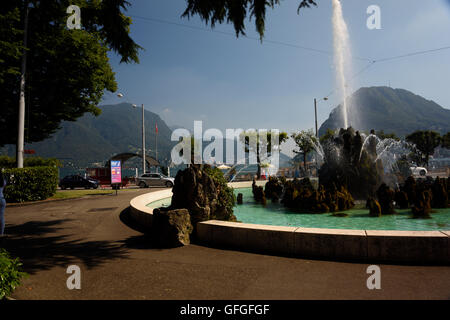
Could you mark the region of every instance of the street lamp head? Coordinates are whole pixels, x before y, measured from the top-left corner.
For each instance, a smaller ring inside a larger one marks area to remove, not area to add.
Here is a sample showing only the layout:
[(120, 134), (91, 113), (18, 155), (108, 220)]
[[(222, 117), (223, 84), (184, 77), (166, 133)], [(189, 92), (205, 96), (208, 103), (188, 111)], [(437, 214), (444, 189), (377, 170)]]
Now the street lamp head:
[(323, 100), (326, 101), (329, 99), (326, 97), (324, 97)]
[(133, 108), (137, 108), (137, 105), (135, 104), (132, 105)]
[(125, 96), (121, 93), (119, 93), (116, 95), (120, 98), (124, 97)]

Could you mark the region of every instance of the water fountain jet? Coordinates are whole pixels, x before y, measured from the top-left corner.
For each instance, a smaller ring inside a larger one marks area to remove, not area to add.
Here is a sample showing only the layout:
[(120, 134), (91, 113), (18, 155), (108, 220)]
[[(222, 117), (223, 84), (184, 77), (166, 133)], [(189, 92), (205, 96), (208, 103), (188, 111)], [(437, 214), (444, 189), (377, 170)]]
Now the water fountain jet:
[(333, 14), (332, 20), (333, 28), (334, 61), (336, 72), (336, 77), (338, 89), (343, 102), (342, 109), (345, 130), (350, 126), (348, 116), (349, 108), (347, 98), (347, 92), (350, 91), (348, 85), (348, 76), (351, 71), (351, 67), (350, 63), (351, 59), (351, 55), (349, 35), (347, 25), (343, 17), (341, 2), (338, 0), (332, 0)]

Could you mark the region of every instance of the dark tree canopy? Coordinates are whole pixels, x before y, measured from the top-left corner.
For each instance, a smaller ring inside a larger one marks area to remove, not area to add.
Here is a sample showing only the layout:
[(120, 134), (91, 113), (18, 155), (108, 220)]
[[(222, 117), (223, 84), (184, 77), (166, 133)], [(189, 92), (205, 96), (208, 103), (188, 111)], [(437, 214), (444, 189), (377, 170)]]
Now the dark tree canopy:
[(398, 141), (401, 139), (394, 133), (384, 133), (384, 130), (379, 130), (381, 131), (376, 132), (377, 137), (381, 139), (381, 140), (388, 139), (392, 139)]
[[(0, 145), (16, 144), (21, 63), (22, 59), (25, 9), (28, 2), (30, 7), (29, 14), (27, 55), (25, 141), (29, 143), (44, 140), (58, 130), (62, 121), (74, 121), (87, 112), (97, 115), (101, 112), (97, 106), (106, 90), (113, 92), (117, 89), (115, 75), (109, 63), (108, 52), (112, 51), (118, 54), (124, 63), (138, 62), (138, 52), (140, 48), (129, 36), (131, 19), (122, 13), (130, 4), (124, 0), (97, 0), (93, 1), (81, 0), (29, 0), (8, 0), (0, 5), (0, 95), (2, 99), (0, 123)], [(78, 5), (81, 10), (81, 30), (68, 30), (67, 25), (68, 14), (66, 9), (71, 5)]]
[[(273, 8), (281, 3), (281, 0), (187, 0), (187, 7), (182, 16), (183, 17), (189, 17), (197, 15), (207, 24), (210, 24), (212, 28), (218, 23), (220, 24), (224, 22), (233, 24), (237, 36), (241, 35), (245, 35), (245, 20), (248, 16), (249, 19), (254, 18), (256, 29), (259, 34), (261, 39), (264, 37), (265, 25), (266, 8)], [(317, 3), (313, 0), (301, 0), (299, 5), (298, 10), (305, 7), (309, 7)]]
[(444, 148), (450, 149), (450, 132), (447, 132), (446, 134), (442, 136), (441, 141), (441, 146)]
[[(307, 162), (307, 158), (308, 154), (315, 150), (315, 146), (318, 142), (318, 138), (315, 135), (312, 129), (310, 130), (303, 130), (297, 133), (293, 133), (291, 136), (299, 150), (294, 150), (293, 149), (294, 153), (303, 155), (304, 169), (306, 171)], [(327, 132), (329, 136), (329, 140), (332, 136), (332, 131)]]
[(415, 153), (419, 152), (421, 156), (428, 167), (429, 156), (434, 154), (435, 148), (439, 146), (441, 142), (441, 138), (438, 132), (432, 131), (416, 131), (406, 137), (406, 140), (414, 144), (416, 148)]

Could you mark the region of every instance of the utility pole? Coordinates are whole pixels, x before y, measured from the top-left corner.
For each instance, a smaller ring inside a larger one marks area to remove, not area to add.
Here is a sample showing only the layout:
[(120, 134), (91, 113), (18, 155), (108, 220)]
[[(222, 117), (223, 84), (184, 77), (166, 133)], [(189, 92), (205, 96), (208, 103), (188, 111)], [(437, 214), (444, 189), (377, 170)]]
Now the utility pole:
[[(318, 128), (317, 111), (317, 100), (318, 99), (314, 98), (314, 102), (315, 116), (315, 131), (317, 139), (319, 137), (318, 132)], [(321, 101), (326, 101), (329, 99), (326, 97), (323, 98), (318, 100)]]
[[(146, 172), (146, 157), (145, 138), (145, 113), (144, 104), (142, 104), (142, 160), (143, 174), (147, 173)], [(116, 95), (120, 98), (123, 98), (125, 94), (119, 93)], [(138, 108), (136, 104), (132, 104), (133, 109), (134, 108)]]
[(145, 140), (145, 128), (144, 111), (144, 104), (142, 104), (142, 146), (143, 152), (142, 156), (143, 162), (143, 174), (147, 173), (146, 172), (146, 157)]
[[(155, 158), (157, 162), (158, 160), (158, 131), (157, 122), (155, 122)], [(156, 166), (156, 172), (158, 172), (158, 166)]]
[(314, 102), (315, 114), (315, 132), (317, 138), (318, 136), (318, 129), (317, 114), (317, 102), (316, 98), (314, 98)]
[(25, 82), (26, 74), (27, 52), (28, 24), (29, 8), (27, 1), (26, 4), (25, 16), (24, 27), (24, 36), (23, 43), (24, 47), (23, 52), (21, 68), (20, 91), (19, 105), (18, 122), (18, 132), (16, 148), (16, 162), (17, 168), (23, 168), (24, 151), (24, 147), (25, 113)]

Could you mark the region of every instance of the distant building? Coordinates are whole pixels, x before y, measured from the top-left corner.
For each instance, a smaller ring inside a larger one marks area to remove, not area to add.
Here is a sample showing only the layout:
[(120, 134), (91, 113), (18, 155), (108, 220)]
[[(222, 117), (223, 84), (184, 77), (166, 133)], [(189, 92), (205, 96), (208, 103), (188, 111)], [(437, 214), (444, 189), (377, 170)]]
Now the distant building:
[(435, 169), (450, 167), (450, 157), (446, 157), (444, 158), (434, 158), (429, 160), (429, 167)]

